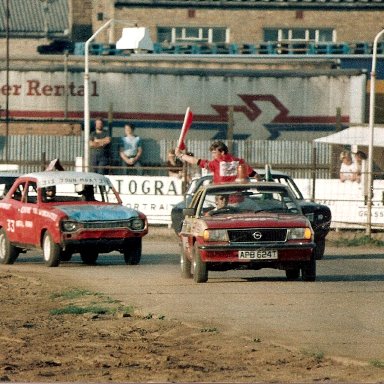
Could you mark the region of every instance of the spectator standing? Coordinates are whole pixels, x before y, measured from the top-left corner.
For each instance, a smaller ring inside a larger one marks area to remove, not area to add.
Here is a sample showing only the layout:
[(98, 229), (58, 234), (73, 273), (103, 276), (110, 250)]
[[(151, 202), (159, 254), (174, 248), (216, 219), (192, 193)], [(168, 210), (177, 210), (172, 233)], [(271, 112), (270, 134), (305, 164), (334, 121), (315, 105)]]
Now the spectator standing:
[(213, 174), (213, 183), (228, 182), (233, 182), (239, 177), (238, 173), (239, 165), (243, 165), (245, 167), (248, 177), (254, 177), (258, 178), (258, 175), (255, 170), (251, 167), (242, 159), (234, 156), (228, 152), (228, 148), (224, 142), (220, 141), (214, 141), (209, 148), (213, 158), (213, 160), (199, 159), (194, 156), (183, 154), (179, 148), (175, 149), (176, 156), (180, 158), (181, 160), (193, 165), (197, 164), (201, 169), (205, 169)]
[(104, 128), (104, 124), (102, 118), (97, 118), (95, 121), (95, 131), (91, 132), (90, 135), (89, 145), (90, 147), (90, 159), (91, 171), (101, 174), (108, 174), (109, 170), (108, 168), (110, 164), (110, 154), (111, 138), (108, 132)]
[(354, 155), (355, 164), (356, 170), (356, 181), (359, 183), (365, 179), (367, 175), (367, 170), (368, 172), (367, 165), (368, 165), (366, 161), (367, 157), (366, 153), (360, 150), (358, 150)]
[(175, 150), (173, 149), (168, 150), (167, 160), (168, 176), (176, 177), (178, 178), (182, 178), (183, 174), (183, 165), (182, 161), (178, 158), (176, 157)]
[(125, 136), (121, 138), (119, 153), (122, 160), (122, 164), (125, 168), (124, 173), (127, 174), (133, 174), (140, 175), (143, 173), (136, 168), (141, 167), (141, 164), (139, 160), (142, 155), (143, 151), (142, 146), (142, 141), (140, 137), (134, 134), (135, 126), (131, 123), (126, 123), (124, 128), (125, 130)]
[(350, 181), (354, 182), (357, 181), (357, 171), (356, 164), (353, 162), (351, 152), (346, 150), (347, 151), (342, 151), (340, 155), (341, 164), (340, 168), (339, 177), (341, 182)]

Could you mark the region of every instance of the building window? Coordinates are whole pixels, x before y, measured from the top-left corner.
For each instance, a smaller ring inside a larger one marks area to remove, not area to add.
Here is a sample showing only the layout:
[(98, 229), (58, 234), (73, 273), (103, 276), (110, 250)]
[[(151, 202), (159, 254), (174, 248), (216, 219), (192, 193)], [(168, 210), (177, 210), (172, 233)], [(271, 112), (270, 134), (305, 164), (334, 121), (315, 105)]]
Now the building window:
[(166, 42), (173, 43), (227, 43), (229, 40), (229, 31), (227, 28), (219, 27), (157, 27), (157, 42), (162, 43)]
[(264, 30), (264, 41), (276, 41), (309, 42), (336, 42), (336, 33), (333, 29), (329, 28), (318, 28), (320, 29), (310, 28), (307, 29), (303, 28), (294, 28), (290, 29), (282, 28), (281, 29), (275, 28), (268, 28)]

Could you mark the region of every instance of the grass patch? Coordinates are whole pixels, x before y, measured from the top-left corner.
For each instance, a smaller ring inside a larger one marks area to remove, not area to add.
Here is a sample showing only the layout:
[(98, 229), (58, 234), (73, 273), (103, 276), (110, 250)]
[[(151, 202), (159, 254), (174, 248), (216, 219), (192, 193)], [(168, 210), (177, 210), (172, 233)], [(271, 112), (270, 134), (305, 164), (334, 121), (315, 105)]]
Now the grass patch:
[(384, 241), (372, 238), (368, 236), (362, 235), (364, 236), (355, 237), (350, 239), (342, 238), (344, 239), (334, 240), (333, 242), (336, 246), (345, 247), (366, 246), (375, 246), (380, 247), (384, 245)]
[(66, 291), (58, 292), (53, 293), (51, 296), (52, 299), (62, 298), (63, 299), (75, 299), (80, 298), (86, 296), (96, 296), (101, 294), (99, 294), (90, 292), (90, 291), (82, 289), (75, 288)]
[(94, 306), (85, 306), (69, 305), (63, 308), (55, 309), (54, 309), (49, 312), (53, 315), (61, 315), (66, 314), (79, 315), (87, 313), (100, 314), (105, 314), (110, 313), (110, 309), (104, 307)]
[(54, 300), (59, 300), (62, 306), (60, 308), (52, 309), (50, 312), (51, 315), (64, 315), (62, 314), (79, 315), (89, 313), (99, 315), (107, 314), (108, 315), (112, 315), (116, 313), (132, 316), (134, 312), (134, 308), (131, 306), (123, 306), (120, 301), (111, 298), (100, 293), (97, 293), (82, 289), (77, 288), (73, 288), (60, 292), (52, 293), (51, 298)]
[(384, 361), (382, 360), (374, 359), (369, 362), (370, 365), (377, 368), (384, 368)]
[(317, 363), (319, 363), (323, 361), (325, 356), (324, 352), (320, 351), (306, 351), (307, 350), (303, 351), (303, 353), (305, 356), (310, 357)]

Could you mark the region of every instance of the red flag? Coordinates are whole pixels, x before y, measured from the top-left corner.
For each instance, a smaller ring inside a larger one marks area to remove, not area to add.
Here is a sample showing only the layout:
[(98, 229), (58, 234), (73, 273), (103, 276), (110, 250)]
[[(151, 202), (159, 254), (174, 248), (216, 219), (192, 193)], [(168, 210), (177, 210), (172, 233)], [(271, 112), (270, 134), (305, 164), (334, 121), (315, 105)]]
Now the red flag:
[(177, 146), (180, 150), (184, 150), (186, 147), (184, 141), (187, 133), (192, 123), (193, 117), (193, 115), (189, 107), (188, 107), (185, 115), (183, 124), (178, 142)]

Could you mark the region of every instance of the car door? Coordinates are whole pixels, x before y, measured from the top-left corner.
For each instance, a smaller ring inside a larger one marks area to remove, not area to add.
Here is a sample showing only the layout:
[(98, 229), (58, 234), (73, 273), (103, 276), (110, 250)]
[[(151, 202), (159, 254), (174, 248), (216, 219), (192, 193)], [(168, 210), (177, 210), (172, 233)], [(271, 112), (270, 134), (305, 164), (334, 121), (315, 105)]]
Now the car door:
[(5, 230), (7, 234), (8, 238), (11, 242), (22, 243), (24, 236), (24, 232), (21, 227), (20, 220), (20, 212), (22, 211), (23, 201), (23, 197), (25, 190), (26, 184), (25, 180), (15, 185), (11, 189), (11, 194), (9, 198), (6, 202), (7, 209), (5, 213), (6, 217), (4, 225)]
[(196, 231), (197, 227), (197, 221), (200, 220), (196, 217), (197, 215), (197, 211), (202, 209), (200, 207), (200, 202), (204, 195), (203, 190), (199, 189), (195, 194), (190, 205), (188, 209), (190, 210), (194, 210), (195, 214), (193, 215), (188, 215), (184, 217), (183, 225), (182, 230), (180, 234), (182, 246), (186, 255), (192, 260), (192, 254), (194, 243), (195, 236), (197, 235)]
[(23, 232), (22, 239), (22, 243), (26, 244), (39, 245), (40, 239), (40, 231), (38, 227), (39, 220), (38, 220), (37, 197), (37, 189), (36, 182), (32, 181), (28, 181), (24, 186), (24, 190), (21, 202), (21, 206), (19, 211), (17, 214), (17, 225), (18, 229)]

